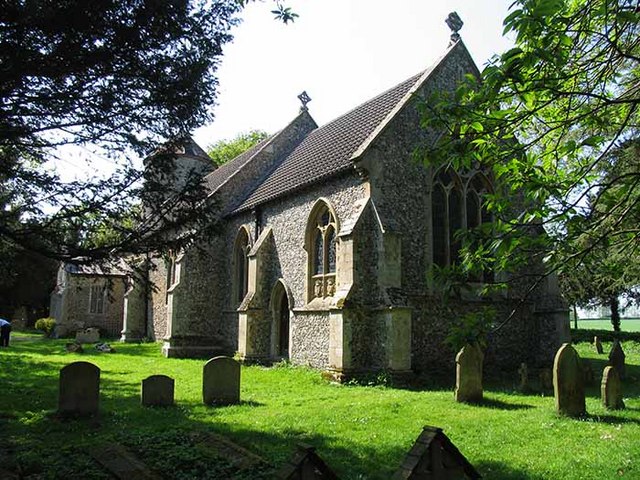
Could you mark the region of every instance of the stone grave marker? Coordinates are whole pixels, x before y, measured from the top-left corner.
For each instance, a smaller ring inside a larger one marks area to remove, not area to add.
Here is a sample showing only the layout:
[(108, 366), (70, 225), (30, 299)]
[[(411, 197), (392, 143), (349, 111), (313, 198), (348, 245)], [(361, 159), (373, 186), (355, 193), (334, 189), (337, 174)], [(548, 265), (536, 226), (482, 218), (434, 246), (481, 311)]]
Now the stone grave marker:
[(424, 480), (431, 479), (435, 480), (456, 479), (480, 479), (481, 477), (473, 466), (455, 446), (439, 427), (425, 426), (422, 432), (404, 459), (401, 465), (392, 478), (394, 480)]
[(481, 348), (476, 344), (468, 344), (463, 347), (456, 356), (456, 386), (454, 395), (457, 402), (461, 402), (476, 403), (482, 401), (483, 395), (482, 380), (483, 354)]
[(142, 379), (141, 392), (141, 404), (144, 406), (174, 406), (174, 379), (165, 375), (152, 375), (143, 380)]
[(611, 366), (607, 366), (604, 370), (601, 385), (601, 392), (602, 402), (605, 408), (614, 410), (619, 409), (624, 409), (625, 407), (623, 400), (621, 380), (617, 369)]
[(232, 358), (224, 356), (219, 356), (211, 359), (204, 365), (203, 372), (203, 402), (208, 405), (227, 405), (240, 403), (240, 364)]
[(539, 377), (541, 390), (546, 391), (553, 390), (553, 369), (544, 368), (539, 372)]
[(587, 360), (581, 360), (583, 373), (584, 385), (592, 385), (595, 381), (595, 374), (592, 367), (591, 363)]
[(276, 478), (279, 480), (339, 480), (337, 476), (321, 458), (317, 454), (312, 446), (300, 443), (297, 449), (288, 462), (277, 473)]
[(100, 369), (96, 366), (87, 362), (74, 362), (60, 369), (59, 386), (58, 411), (60, 414), (83, 415), (92, 415), (98, 413), (99, 405)]
[(613, 343), (612, 348), (609, 354), (609, 365), (617, 369), (620, 379), (624, 379), (626, 374), (625, 361), (626, 356), (621, 346), (621, 343), (616, 339)]
[(573, 417), (582, 416), (586, 414), (583, 372), (580, 358), (577, 352), (569, 343), (565, 343), (560, 348), (556, 354), (554, 361), (553, 376), (553, 380), (556, 410), (557, 414)]
[(90, 449), (90, 455), (116, 478), (120, 480), (160, 480), (163, 478), (151, 470), (140, 460), (124, 447), (120, 444), (97, 445)]
[(529, 377), (528, 368), (526, 363), (522, 362), (518, 370), (520, 377), (519, 390), (522, 392), (526, 392), (530, 390), (529, 383)]
[(84, 343), (97, 343), (100, 339), (99, 329), (97, 328), (91, 327), (77, 332), (75, 337), (76, 342), (81, 344)]
[(594, 341), (593, 341), (595, 349), (598, 354), (602, 354), (604, 353), (602, 344), (598, 336), (594, 336)]

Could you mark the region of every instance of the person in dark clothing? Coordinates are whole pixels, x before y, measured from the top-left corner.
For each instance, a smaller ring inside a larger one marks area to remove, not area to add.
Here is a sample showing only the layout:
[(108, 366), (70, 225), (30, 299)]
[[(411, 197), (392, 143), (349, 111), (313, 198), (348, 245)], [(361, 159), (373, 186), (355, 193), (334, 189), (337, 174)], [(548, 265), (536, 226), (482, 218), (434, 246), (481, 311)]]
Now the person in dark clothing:
[(9, 342), (11, 330), (11, 323), (4, 319), (0, 318), (0, 347), (4, 346), (5, 347), (9, 347)]

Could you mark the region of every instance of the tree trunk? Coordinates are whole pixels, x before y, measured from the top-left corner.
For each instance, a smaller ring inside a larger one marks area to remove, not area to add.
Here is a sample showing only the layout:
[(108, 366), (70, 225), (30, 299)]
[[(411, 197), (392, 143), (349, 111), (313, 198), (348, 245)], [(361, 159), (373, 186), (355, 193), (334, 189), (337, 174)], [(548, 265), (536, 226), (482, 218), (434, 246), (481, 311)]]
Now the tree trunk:
[(577, 308), (575, 304), (573, 305), (574, 319), (574, 327), (577, 331), (578, 327), (578, 319)]
[(620, 332), (620, 322), (619, 305), (619, 301), (617, 296), (611, 296), (610, 299), (611, 323), (615, 332)]

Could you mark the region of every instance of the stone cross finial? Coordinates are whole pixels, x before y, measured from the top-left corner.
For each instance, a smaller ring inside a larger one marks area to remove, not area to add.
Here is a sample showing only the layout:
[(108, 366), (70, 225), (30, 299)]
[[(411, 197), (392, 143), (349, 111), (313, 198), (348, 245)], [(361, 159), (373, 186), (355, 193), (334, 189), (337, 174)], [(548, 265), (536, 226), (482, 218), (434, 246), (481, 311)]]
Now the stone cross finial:
[(459, 32), (463, 25), (463, 22), (459, 16), (456, 12), (451, 12), (448, 16), (445, 21), (447, 25), (448, 25), (452, 32), (451, 37), (451, 44), (456, 43), (460, 38)]
[(311, 99), (305, 90), (300, 94), (299, 94), (297, 98), (299, 99), (302, 104), (301, 110), (304, 111), (308, 110), (307, 105), (311, 100)]

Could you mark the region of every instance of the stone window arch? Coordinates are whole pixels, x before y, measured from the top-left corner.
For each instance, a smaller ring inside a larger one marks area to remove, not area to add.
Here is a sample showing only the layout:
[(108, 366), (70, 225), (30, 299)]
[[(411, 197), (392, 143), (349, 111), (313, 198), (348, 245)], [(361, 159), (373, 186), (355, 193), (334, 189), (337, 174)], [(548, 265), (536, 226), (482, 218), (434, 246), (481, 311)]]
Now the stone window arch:
[(433, 263), (441, 267), (453, 266), (458, 260), (461, 246), (456, 234), (459, 230), (470, 230), (478, 227), (482, 224), (492, 222), (492, 218), (486, 207), (485, 196), (492, 191), (491, 184), (484, 174), (477, 172), (462, 177), (449, 168), (444, 168), (434, 175), (432, 195), (432, 231)]
[(315, 204), (310, 214), (307, 226), (305, 246), (308, 254), (308, 300), (330, 297), (335, 294), (336, 282), (337, 254), (337, 242), (338, 226), (337, 217), (333, 209), (326, 200), (320, 199)]
[(445, 267), (456, 263), (460, 246), (455, 234), (462, 227), (463, 219), (463, 198), (462, 183), (459, 177), (453, 170), (447, 168), (438, 172), (434, 178), (432, 194), (432, 227), (433, 263), (441, 267)]
[(251, 248), (250, 235), (248, 229), (243, 226), (238, 231), (234, 244), (232, 263), (232, 269), (233, 273), (232, 282), (232, 303), (237, 306), (242, 302), (248, 291), (248, 254)]

